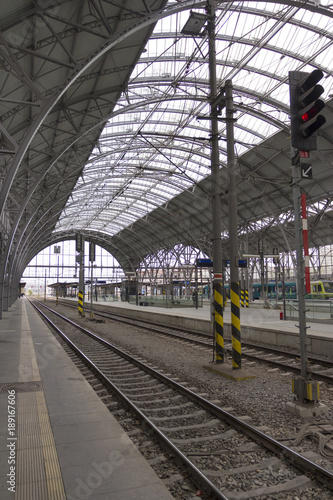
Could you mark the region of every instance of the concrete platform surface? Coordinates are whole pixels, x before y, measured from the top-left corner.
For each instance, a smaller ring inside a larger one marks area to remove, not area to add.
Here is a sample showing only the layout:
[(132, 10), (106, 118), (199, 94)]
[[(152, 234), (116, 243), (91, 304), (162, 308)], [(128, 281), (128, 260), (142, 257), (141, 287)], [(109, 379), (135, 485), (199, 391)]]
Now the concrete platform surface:
[(69, 500), (80, 499), (107, 500), (172, 500), (172, 496), (130, 439), (92, 389), (26, 299), (18, 299), (0, 322), (0, 500)]

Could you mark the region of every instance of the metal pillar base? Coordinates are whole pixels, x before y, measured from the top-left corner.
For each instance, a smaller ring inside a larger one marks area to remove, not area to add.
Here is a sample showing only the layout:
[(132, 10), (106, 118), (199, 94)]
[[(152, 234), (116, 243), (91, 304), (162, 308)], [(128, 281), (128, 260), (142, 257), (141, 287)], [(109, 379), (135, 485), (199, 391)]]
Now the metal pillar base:
[(328, 407), (321, 403), (304, 403), (297, 401), (292, 402), (285, 403), (285, 409), (294, 415), (299, 416), (304, 418), (315, 417), (328, 414)]
[(314, 403), (319, 401), (320, 393), (319, 383), (315, 381), (306, 379), (300, 377), (292, 378), (292, 391), (297, 397), (299, 402), (306, 403)]

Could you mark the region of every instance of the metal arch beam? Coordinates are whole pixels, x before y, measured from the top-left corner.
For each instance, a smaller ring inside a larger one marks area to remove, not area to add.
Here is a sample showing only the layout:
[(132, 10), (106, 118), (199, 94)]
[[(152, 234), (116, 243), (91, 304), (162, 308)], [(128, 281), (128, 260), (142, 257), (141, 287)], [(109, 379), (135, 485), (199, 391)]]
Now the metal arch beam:
[[(165, 102), (165, 100), (175, 101), (179, 99), (184, 100), (197, 101), (207, 105), (207, 97), (193, 96), (180, 95), (176, 94), (171, 95), (161, 92), (161, 94), (156, 98), (151, 97), (150, 99), (136, 93), (134, 94), (133, 100), (145, 99), (145, 105), (156, 102)], [(255, 97), (266, 103), (276, 109), (284, 112), (288, 115), (288, 107), (283, 103), (269, 96), (266, 96), (252, 89), (250, 90), (247, 88), (236, 85), (235, 87), (235, 91), (248, 96), (251, 98)], [(129, 82), (128, 88), (129, 92), (137, 87), (142, 88), (143, 84), (150, 83), (157, 87), (160, 86), (172, 85), (173, 80), (169, 78), (164, 80), (158, 79), (155, 80), (154, 77), (141, 77), (143, 78), (138, 78), (133, 82)], [(196, 79), (187, 77), (182, 80), (179, 86), (181, 89), (181, 84), (185, 84), (192, 85), (192, 87), (200, 86), (200, 88), (207, 87), (208, 91), (208, 80), (204, 79)], [(276, 75), (268, 72), (261, 72), (256, 68), (251, 66), (247, 67), (242, 68), (247, 71), (255, 72), (263, 76), (270, 77), (280, 83), (280, 84), (287, 81), (287, 79), (277, 78)], [(120, 97), (118, 104), (125, 102), (125, 98)], [(233, 66), (232, 61), (227, 61), (227, 65)], [(132, 106), (136, 106), (135, 102)]]
[[(130, 239), (127, 234), (124, 240), (122, 233), (118, 233), (112, 237), (112, 241), (116, 241), (120, 240), (123, 241), (127, 248), (131, 248), (135, 247), (137, 250), (137, 254), (139, 257), (138, 261), (141, 261), (143, 257), (147, 252), (147, 242), (149, 242), (148, 247), (161, 248), (166, 245), (165, 240), (165, 235), (162, 235), (160, 229), (152, 231), (148, 224), (143, 221), (140, 225), (140, 232), (135, 232)], [(175, 236), (177, 234), (174, 230)]]
[[(183, 172), (179, 172), (176, 170), (171, 171), (166, 169), (152, 166), (146, 168), (134, 164), (132, 165), (115, 167), (113, 179), (120, 181), (124, 181), (129, 179), (129, 174), (131, 180), (140, 180), (145, 181), (145, 179), (155, 178), (159, 174), (158, 181), (170, 186), (174, 186), (179, 189), (184, 188), (184, 184), (178, 184), (177, 180), (181, 178), (183, 179)], [(101, 178), (99, 185), (94, 178), (90, 179), (90, 176), (93, 176), (94, 170), (87, 175), (87, 179), (76, 187), (75, 190), (70, 192), (74, 196), (79, 193), (87, 191), (87, 195), (91, 194), (90, 188), (102, 185), (106, 193), (110, 191), (111, 194), (115, 194), (113, 185), (109, 185), (107, 180)], [(185, 151), (179, 146), (173, 146), (172, 151)], [(187, 159), (180, 155), (177, 157), (182, 163)], [(192, 187), (197, 181), (190, 179), (189, 187)], [(166, 161), (162, 162), (161, 160), (158, 165), (170, 165)], [(160, 194), (159, 197), (167, 202), (169, 199)], [(190, 168), (189, 167), (188, 170), (194, 174), (198, 173)], [(139, 187), (129, 188), (141, 192)], [(190, 161), (194, 164), (198, 164), (198, 161)], [(202, 158), (206, 158), (208, 155), (201, 155)], [(171, 146), (164, 149), (170, 150)], [(144, 193), (149, 197), (149, 192)], [(124, 189), (123, 185), (118, 189)], [(171, 173), (174, 179), (170, 178)], [(121, 149), (114, 151), (123, 151)], [(129, 158), (127, 164), (131, 161)], [(77, 204), (74, 200), (72, 203)]]
[[(96, 128), (97, 128), (102, 124), (106, 122), (112, 117), (127, 112), (127, 109), (123, 109), (117, 112), (113, 112), (106, 117), (101, 118), (98, 122), (84, 130), (80, 133), (68, 144), (65, 147), (56, 157), (51, 163), (49, 167), (45, 170), (43, 175), (40, 179), (40, 183), (48, 173), (67, 151), (86, 135)], [(29, 194), (21, 205), (20, 214), (19, 212), (20, 217), (21, 217), (32, 195), (35, 191), (37, 187), (37, 184), (31, 188)], [(18, 226), (17, 225), (14, 224), (13, 229), (13, 234)], [(151, 101), (156, 102), (156, 98)], [(142, 102), (141, 105), (145, 105)], [(138, 106), (136, 104), (135, 108)], [(129, 107), (132, 108), (132, 106)]]
[[(268, 157), (263, 157), (258, 150), (254, 154), (259, 158), (260, 162), (257, 167), (257, 170), (260, 170), (264, 165), (271, 164), (274, 169), (278, 171), (278, 167), (273, 163), (274, 157), (281, 154), (280, 150), (276, 151), (273, 156)], [(256, 189), (254, 190), (258, 192), (257, 184), (250, 182), (251, 177), (253, 177), (255, 173), (258, 176), (254, 179), (257, 181), (265, 182), (265, 178), (264, 178), (254, 171), (250, 169), (250, 165), (245, 163), (244, 159), (240, 159), (238, 163), (245, 165), (250, 174), (240, 180), (248, 182), (252, 186)], [(277, 181), (271, 183), (274, 185), (274, 189), (280, 192), (281, 196), (285, 197), (285, 193), (282, 193), (281, 185), (277, 185)], [(285, 172), (281, 172), (281, 176), (286, 174)], [(281, 210), (281, 207), (277, 207), (278, 210)]]
[[(199, 130), (208, 135), (207, 138), (200, 138), (193, 136), (180, 135), (180, 133), (145, 133), (145, 137), (163, 138), (171, 140), (186, 141), (190, 141), (194, 144), (202, 145), (205, 141), (208, 145), (209, 140), (208, 136), (209, 132), (207, 129), (187, 123), (186, 128), (190, 130)], [(260, 119), (274, 126), (278, 129), (284, 129), (288, 132), (288, 127), (282, 122), (271, 117), (266, 113), (255, 109), (248, 105), (238, 104), (235, 109), (241, 110), (243, 114), (251, 115)], [(137, 138), (142, 134), (138, 134), (129, 132), (114, 132), (100, 138), (99, 143), (101, 145), (107, 144), (108, 139), (115, 138), (120, 140), (123, 137)], [(235, 127), (243, 130), (249, 134), (257, 136), (262, 140), (266, 137), (258, 132), (236, 123)], [(178, 123), (172, 123), (169, 121), (156, 120), (150, 120), (148, 124), (159, 124), (178, 125)], [(131, 125), (135, 124), (134, 120), (128, 120), (125, 125)], [(167, 148), (170, 146), (163, 144), (158, 144), (162, 148)], [(100, 155), (101, 156), (106, 156), (111, 153), (107, 152)], [(118, 124), (114, 123), (109, 128), (116, 127)], [(160, 109), (162, 114), (166, 109)], [(177, 111), (171, 111), (177, 115)], [(166, 108), (170, 113), (170, 108)], [(200, 122), (200, 117), (196, 119)], [(173, 102), (171, 98), (169, 102)], [(116, 147), (113, 151), (117, 151)]]
[[(254, 149), (256, 150), (252, 150), (252, 153), (259, 158), (260, 162), (258, 165), (259, 170), (265, 164), (271, 163), (273, 159), (272, 157), (268, 158), (260, 154), (259, 148)], [(325, 182), (314, 179), (312, 181), (312, 186), (316, 185), (320, 186), (322, 193), (325, 193), (325, 189), (321, 182)], [(276, 170), (279, 170), (276, 164), (272, 163), (272, 167)], [(251, 176), (256, 175), (255, 170), (254, 172), (253, 168), (250, 174)], [(319, 154), (318, 156), (323, 163), (323, 155)], [(281, 169), (281, 177), (285, 176), (285, 172)], [(286, 161), (289, 161), (288, 153), (286, 151)], [(330, 193), (326, 191), (326, 197), (330, 198)], [(282, 192), (282, 197), (286, 198), (286, 194)], [(281, 206), (276, 208), (281, 212)], [(250, 171), (249, 165), (246, 164), (248, 170)], [(286, 200), (286, 205), (288, 205), (288, 198)], [(279, 186), (276, 186), (276, 189), (279, 190)], [(326, 161), (328, 169), (330, 167)], [(253, 183), (253, 186), (257, 187), (255, 183)], [(244, 162), (244, 159), (241, 159), (241, 162)], [(260, 176), (256, 180), (260, 180)], [(262, 180), (265, 182), (265, 179)], [(278, 150), (280, 153), (282, 152)]]
[[(14, 251), (17, 260), (17, 256), (22, 239), (26, 231), (34, 217), (43, 204), (44, 200), (40, 201), (35, 210), (25, 222), (25, 226), (21, 230), (20, 236), (17, 233), (17, 229), (22, 216), (31, 197), (36, 188), (36, 185), (33, 186), (28, 193), (25, 200), (22, 205), (17, 215), (10, 234), (10, 241), (13, 242), (14, 240), (14, 235), (16, 235), (17, 239)], [(6, 269), (8, 262), (11, 247), (7, 245), (4, 256), (2, 266), (3, 264), (3, 269)], [(62, 198), (58, 198), (44, 213), (43, 217), (59, 203), (62, 203)], [(71, 190), (64, 193), (64, 198), (66, 201)], [(57, 189), (59, 185), (63, 182), (63, 178), (55, 187), (54, 189)], [(58, 217), (62, 209), (62, 205), (57, 215), (56, 216)], [(13, 266), (14, 258), (10, 266)], [(9, 270), (9, 276), (11, 276), (11, 270)], [(51, 197), (52, 192), (47, 195)], [(46, 222), (50, 224), (50, 220)], [(34, 227), (30, 230), (33, 231)]]
[[(66, 201), (69, 195), (72, 192), (71, 189), (69, 191), (65, 191), (62, 197), (56, 199), (56, 201), (50, 205), (43, 215), (31, 229), (30, 234), (34, 233), (34, 237), (36, 237), (36, 231), (35, 233), (36, 224), (41, 222), (40, 221), (48, 215), (48, 212), (53, 210), (57, 204), (61, 204), (59, 211), (52, 215), (53, 218), (56, 217), (54, 224), (51, 219), (47, 219), (45, 224), (53, 226), (56, 222), (63, 208), (62, 207), (63, 202)], [(45, 200), (41, 200), (39, 204), (35, 207), (34, 211), (30, 213), (30, 216), (27, 220), (24, 227), (21, 231), (21, 234), (16, 243), (16, 252), (20, 245), (26, 231), (34, 218), (38, 212), (41, 208)], [(53, 190), (58, 190), (59, 186), (65, 181), (63, 179), (57, 183), (52, 190), (48, 192), (48, 196), (53, 202), (52, 193)], [(20, 208), (24, 211), (28, 200), (32, 197), (28, 194), (26, 198), (26, 203)], [(28, 245), (31, 238), (30, 235), (26, 235), (26, 242)], [(45, 225), (43, 225), (39, 230), (43, 229), (44, 231), (46, 230)], [(18, 214), (17, 220), (20, 220), (22, 214)], [(74, 172), (70, 172), (70, 176), (72, 176)], [(35, 186), (30, 190), (33, 191)], [(8, 260), (8, 253), (7, 258)], [(80, 169), (80, 167), (77, 168)]]
[(68, 76), (63, 84), (47, 99), (42, 102), (40, 110), (35, 117), (18, 149), (2, 187), (0, 194), (0, 213), (2, 213), (5, 203), (15, 175), (24, 156), (38, 129), (51, 111), (74, 82), (91, 66), (101, 57), (114, 47), (141, 29), (155, 23), (159, 20), (170, 15), (190, 8), (197, 4), (204, 3), (194, 0), (187, 0), (179, 6), (179, 4), (168, 7), (157, 12), (147, 14), (142, 20), (139, 20), (132, 25), (122, 30), (97, 48), (79, 64), (75, 67), (70, 76)]
[[(139, 111), (138, 110), (141, 106), (145, 106), (147, 103), (147, 101), (143, 102), (137, 103), (135, 105), (131, 105), (125, 108), (123, 108), (114, 113), (111, 113), (108, 118), (104, 118), (99, 122), (95, 124), (90, 128), (86, 130), (81, 134), (75, 138), (71, 144), (67, 146), (64, 150), (59, 156), (59, 159), (63, 153), (68, 150), (70, 146), (71, 146), (86, 134), (90, 132), (92, 130), (97, 127), (102, 123), (107, 121), (107, 119), (109, 119), (120, 114), (128, 112), (131, 110)], [(151, 99), (150, 98), (149, 103), (155, 102), (155, 103), (160, 101), (160, 97), (159, 99)], [(183, 97), (179, 97), (179, 99), (183, 99)], [(51, 166), (53, 166), (55, 162), (53, 162)], [(254, 113), (252, 114), (256, 114), (258, 113)], [(280, 125), (281, 127), (281, 122)]]
[[(171, 87), (174, 82), (167, 77), (163, 77), (155, 80), (153, 76), (151, 78), (145, 77), (136, 77), (131, 81), (129, 83), (129, 90), (136, 87), (145, 82), (156, 85), (162, 85), (169, 84)], [(266, 50), (285, 56), (289, 57), (293, 60), (297, 60), (304, 64), (304, 65), (309, 63), (309, 58), (305, 58), (303, 55), (296, 52), (284, 50), (279, 50), (279, 48), (269, 44), (264, 46)], [(285, 80), (278, 75), (257, 67), (246, 64), (242, 66), (243, 70), (256, 73), (278, 81), (282, 84)], [(183, 84), (194, 83), (193, 84), (203, 83), (203, 81), (184, 77), (179, 82), (179, 87)], [(234, 67), (234, 61), (222, 59), (224, 60), (217, 61), (217, 67), (221, 66)], [(255, 46), (253, 39), (249, 39), (241, 38), (240, 43), (249, 46)], [(163, 58), (159, 58), (157, 62), (173, 62), (171, 57), (164, 56)], [(139, 64), (151, 61), (153, 63), (156, 59), (154, 58), (146, 58), (142, 57)], [(328, 73), (328, 67), (318, 64), (316, 64), (316, 68), (321, 69), (324, 73)], [(226, 36), (218, 37), (215, 38), (225, 41), (229, 39), (235, 42), (238, 42), (234, 38)], [(183, 57), (178, 57), (177, 61), (188, 63), (185, 53)], [(329, 46), (333, 44), (333, 39), (326, 46), (321, 48), (320, 51), (326, 50)], [(204, 63), (206, 59), (202, 58), (195, 61)], [(315, 33), (321, 34), (319, 31)], [(332, 38), (331, 36), (327, 38)]]
[[(251, 90), (251, 91), (242, 87), (235, 85), (234, 92), (248, 97), (253, 99), (255, 98), (279, 111), (288, 115), (289, 111), (288, 107), (279, 101), (275, 100), (270, 97)], [(156, 103), (168, 101), (181, 100), (201, 101), (205, 106), (207, 103), (207, 99), (196, 96), (188, 98), (185, 96), (171, 96), (162, 93), (155, 101)], [(282, 122), (272, 118), (266, 114), (248, 106), (247, 111), (263, 120), (280, 128), (286, 128), (285, 124)], [(207, 81), (205, 80), (197, 81), (199, 80), (190, 80), (182, 80), (183, 83), (193, 83), (194, 86), (199, 84), (207, 86)], [(140, 112), (140, 106), (145, 106), (150, 103), (148, 100), (137, 104), (137, 108), (133, 104), (135, 112)], [(158, 80), (155, 85), (165, 85), (165, 83), (172, 84), (172, 80), (164, 81)], [(140, 79), (140, 87), (145, 81), (152, 83), (151, 79), (146, 78), (144, 79)], [(235, 103), (235, 108), (240, 107), (238, 103)], [(189, 128), (194, 127), (190, 124), (186, 124)], [(177, 113), (177, 110), (172, 110), (172, 112)], [(121, 104), (122, 100), (120, 99), (118, 103)], [(131, 88), (131, 84), (129, 84), (129, 89)], [(137, 93), (135, 98), (138, 99)], [(142, 112), (146, 111), (144, 108)]]
[[(145, 224), (143, 220), (139, 220), (139, 227), (135, 232), (135, 236), (132, 238), (129, 237), (128, 230), (126, 230), (126, 239), (127, 245), (131, 245), (131, 239), (141, 249), (139, 254), (146, 255), (148, 247), (161, 248), (185, 241), (187, 243), (192, 243), (197, 240), (197, 245), (199, 245), (199, 241), (195, 235), (187, 225), (188, 224), (182, 225), (182, 237), (177, 229), (172, 234), (168, 232), (170, 237), (168, 242), (165, 241), (165, 236), (164, 225), (170, 226), (166, 217), (161, 217), (159, 221), (159, 227), (154, 229)], [(176, 227), (181, 222), (177, 215), (180, 210), (180, 207), (176, 214), (171, 212), (170, 216), (173, 223), (170, 225)], [(187, 211), (186, 204), (182, 206), (182, 219)], [(113, 237), (113, 239), (118, 237), (123, 233), (119, 233)], [(188, 217), (192, 216), (191, 212), (188, 212)], [(185, 233), (189, 234), (185, 239), (184, 237)], [(209, 216), (207, 216), (207, 223), (209, 220)], [(197, 226), (201, 225), (200, 220)], [(147, 241), (149, 241), (149, 245), (147, 245)], [(153, 245), (150, 244), (154, 241)]]
[[(34, 184), (30, 190), (24, 201), (21, 205), (19, 210), (15, 221), (11, 228), (7, 246), (2, 265), (3, 270), (6, 268), (13, 241), (14, 236), (16, 232), (19, 222), (27, 206), (27, 205), (36, 189), (38, 184)], [(64, 154), (79, 140), (93, 130), (98, 127), (103, 123), (107, 121), (109, 117), (103, 117), (102, 119), (92, 126), (88, 128), (79, 134), (71, 143), (66, 146), (50, 165), (49, 168), (44, 171), (44, 175), (40, 179), (40, 183), (47, 174), (51, 169)], [(1, 196), (2, 191), (0, 193), (0, 200)], [(2, 201), (5, 202), (5, 199)], [(33, 137), (32, 135), (31, 141)], [(113, 115), (113, 113), (110, 114)]]
[[(117, 247), (114, 243), (110, 243), (104, 234), (93, 231), (84, 231), (84, 235), (86, 239), (102, 247), (103, 248), (116, 258), (122, 268), (125, 269), (134, 270), (133, 264), (122, 250), (121, 246)], [(60, 241), (75, 240), (75, 235), (76, 233), (72, 231), (63, 231), (60, 233), (53, 233), (52, 235), (39, 240), (37, 245), (35, 245), (33, 249), (29, 249), (30, 251), (25, 258), (24, 265), (20, 267), (23, 268), (22, 272), (34, 256), (44, 249), (53, 244), (60, 242)]]
[[(142, 199), (143, 193), (149, 197), (149, 192), (142, 191), (139, 187), (131, 187), (127, 190), (128, 194), (128, 198), (132, 197), (136, 200)], [(77, 188), (74, 194), (85, 194), (88, 196), (91, 194), (90, 187), (95, 185), (93, 180), (83, 184)], [(99, 215), (112, 201), (112, 198), (118, 194), (113, 192), (111, 188), (110, 191), (106, 188), (105, 191), (107, 197), (108, 193), (111, 196), (109, 200), (105, 202), (104, 206), (99, 207), (98, 210), (99, 213), (95, 215)], [(153, 196), (158, 200), (159, 198), (163, 204), (169, 200), (167, 198), (161, 194)], [(151, 197), (147, 200), (149, 204), (157, 207), (160, 206), (160, 201), (154, 202)], [(164, 184), (174, 186), (174, 183), (158, 179)], [(127, 180), (127, 177), (119, 175), (116, 177), (118, 178)], [(71, 205), (72, 206), (79, 204), (74, 201)], [(122, 190), (125, 188), (121, 185), (120, 189)], [(169, 173), (164, 171), (166, 175)], [(94, 213), (96, 211), (93, 209)], [(141, 178), (144, 180), (144, 177)], [(69, 192), (72, 193), (72, 191)]]
[[(63, 234), (75, 235), (75, 231), (71, 230), (51, 233), (45, 229), (48, 224), (52, 224), (52, 220), (48, 217), (44, 224), (33, 234), (35, 235), (33, 245), (25, 243), (25, 248), (20, 248), (20, 252), (23, 256), (24, 268), (32, 258), (35, 255), (54, 241), (55, 237), (57, 242), (63, 239)], [(83, 230), (78, 231), (85, 234), (97, 234), (99, 239), (107, 242), (109, 248), (111, 247), (117, 250), (117, 258), (119, 261), (120, 255), (124, 256), (121, 259), (123, 263), (128, 261), (129, 263), (128, 257), (121, 248), (116, 246), (114, 242), (111, 242), (111, 236), (97, 231)], [(56, 220), (58, 216), (59, 212), (58, 213), (54, 213), (52, 217)], [(140, 257), (138, 253), (137, 258)], [(134, 251), (134, 256), (136, 252)]]
[[(273, 211), (273, 215), (276, 219), (276, 211), (273, 210), (272, 213)], [(138, 231), (140, 231), (139, 227), (140, 229), (141, 227), (141, 222), (138, 227), (137, 225)], [(175, 222), (176, 223), (175, 219), (173, 219)], [(126, 235), (126, 231), (125, 229), (125, 233)], [(173, 205), (174, 207), (174, 204)]]
[[(43, 231), (42, 232), (43, 237), (47, 231), (45, 225), (53, 225), (52, 220), (53, 219), (48, 218), (47, 218), (45, 224), (40, 227), (36, 233), (35, 225), (31, 230), (31, 234), (33, 231), (34, 235), (34, 238), (35, 244), (38, 240), (38, 232), (39, 232)], [(54, 205), (50, 206), (48, 210), (44, 214), (42, 218), (48, 217), (47, 216), (48, 211), (49, 211), (54, 209), (55, 205), (62, 202), (62, 200), (58, 199), (55, 203)], [(27, 229), (36, 212), (37, 212), (40, 207), (40, 205), (36, 207), (34, 214), (32, 214), (29, 220), (26, 224), (25, 230)], [(24, 231), (22, 231), (20, 240), (17, 243), (17, 247), (19, 247), (21, 241), (24, 233)], [(57, 219), (59, 211), (57, 214), (57, 212), (52, 215), (52, 218), (53, 218)], [(67, 196), (66, 192), (63, 196), (65, 199)], [(48, 193), (51, 198), (52, 193)], [(38, 224), (40, 225), (40, 220), (42, 219), (38, 220)], [(26, 239), (26, 243), (30, 240), (28, 239), (30, 238)], [(22, 251), (22, 249), (19, 250)]]
[(198, 4), (199, 6), (200, 1)]
[[(259, 92), (251, 91), (242, 87), (235, 85), (234, 92), (251, 98), (257, 99), (281, 112), (285, 113), (287, 117), (289, 113), (288, 107), (280, 102), (269, 97), (270, 96), (265, 97), (261, 94)], [(150, 104), (150, 102), (158, 103), (167, 100), (171, 102), (178, 99), (183, 100), (189, 99), (192, 101), (196, 101), (201, 102), (206, 105), (207, 103), (206, 99), (196, 97), (186, 98), (186, 96), (169, 96), (168, 94), (164, 94), (155, 99), (144, 100), (133, 105), (133, 111), (140, 113), (142, 107)], [(289, 130), (285, 123), (269, 116), (265, 113), (245, 105), (241, 104), (235, 103), (235, 107), (245, 111), (278, 128), (281, 129)], [(201, 84), (209, 85), (207, 81), (202, 81)], [(195, 127), (190, 124), (186, 124), (190, 129)], [(193, 80), (193, 84), (198, 84), (197, 80)], [(143, 79), (139, 81), (142, 86), (142, 82), (147, 80)], [(168, 83), (172, 84), (172, 79)], [(131, 82), (129, 85), (129, 90), (131, 87)], [(142, 109), (142, 113), (147, 110)], [(177, 111), (172, 110), (175, 114)], [(208, 132), (204, 128), (203, 131)], [(162, 84), (167, 83), (167, 82), (162, 82)], [(132, 123), (129, 120), (128, 124)], [(112, 123), (109, 127), (112, 128)], [(118, 102), (121, 104), (122, 100)], [(253, 131), (248, 130), (249, 133)], [(161, 83), (160, 81), (155, 83)]]
[[(19, 221), (27, 205), (27, 204), (31, 197), (37, 186), (35, 184), (31, 190), (29, 195), (26, 197), (26, 201), (21, 205), (21, 209), (19, 215), (17, 219), (17, 221)], [(50, 170), (55, 163), (57, 160), (58, 162), (59, 157), (57, 157), (57, 159), (53, 162), (48, 170)], [(14, 225), (15, 230), (12, 234), (13, 237), (15, 231), (16, 231), (17, 225), (18, 224)], [(67, 151), (68, 147), (64, 150)], [(48, 171), (44, 173), (46, 175)], [(104, 120), (105, 119), (101, 120), (104, 121)], [(95, 126), (97, 126), (96, 124)]]
[[(194, 137), (182, 135), (179, 136), (177, 135), (147, 133), (145, 136), (150, 137), (165, 138), (171, 140), (179, 141), (181, 143), (185, 141), (189, 142), (193, 140), (193, 144), (195, 144), (199, 147), (202, 148), (205, 143), (208, 145), (209, 143), (209, 137), (199, 140)], [(89, 163), (94, 163), (98, 160), (108, 156), (113, 153), (121, 153), (127, 151), (134, 151), (138, 148), (136, 144), (129, 146), (126, 142), (126, 145), (122, 141), (119, 147), (118, 144), (108, 151), (99, 155), (94, 156)], [(127, 137), (132, 135), (129, 134), (116, 133), (110, 136), (114, 140), (119, 138), (119, 142), (122, 137)], [(208, 158), (208, 155), (201, 152), (197, 150), (190, 150), (191, 154), (204, 158)], [(151, 144), (146, 141), (145, 145), (142, 146), (142, 150), (151, 150)], [(159, 147), (164, 147), (165, 149), (169, 149), (175, 146), (170, 146), (159, 143)], [(176, 148), (180, 150), (184, 150), (182, 148), (178, 147)], [(208, 134), (208, 130), (204, 132)], [(197, 163), (197, 162), (193, 160), (193, 163)]]
[[(316, 3), (310, 4), (299, 1), (286, 1), (280, 0), (278, 1), (270, 0), (267, 2), (262, 2), (266, 4), (276, 4), (292, 6), (330, 17), (333, 17), (333, 13), (332, 9)], [(257, 7), (250, 7), (251, 3), (259, 4), (257, 1), (253, 0), (253, 2), (249, 2), (241, 7), (242, 13), (249, 14), (258, 15), (262, 14), (263, 16), (279, 20), (281, 16), (277, 13), (273, 11), (262, 10)], [(317, 29), (312, 25), (303, 21), (302, 19), (297, 19), (293, 18), (287, 22), (293, 25), (307, 29), (319, 34), (323, 34), (328, 36), (332, 36), (331, 32), (324, 31), (321, 29)], [(221, 6), (223, 4), (228, 4), (228, 12), (231, 11), (237, 12), (239, 9), (239, 1), (225, 1), (217, 0), (217, 4)], [(165, 38), (164, 34), (154, 33), (151, 39)], [(170, 34), (166, 37), (174, 39), (177, 33), (171, 31)], [(221, 35), (217, 31), (216, 37), (217, 41)], [(236, 38), (232, 38), (237, 42), (240, 41)]]
[[(274, 210), (264, 197), (263, 196), (262, 200), (265, 205), (266, 205), (267, 209), (272, 215), (275, 221), (278, 225), (282, 235), (287, 247), (291, 254), (291, 249), (289, 241), (283, 225), (280, 221), (279, 217), (280, 215), (278, 208), (277, 206), (276, 208), (277, 212)], [(251, 189), (256, 189), (254, 190), (258, 191), (256, 184), (252, 183), (251, 184), (248, 180), (246, 181), (251, 187)]]

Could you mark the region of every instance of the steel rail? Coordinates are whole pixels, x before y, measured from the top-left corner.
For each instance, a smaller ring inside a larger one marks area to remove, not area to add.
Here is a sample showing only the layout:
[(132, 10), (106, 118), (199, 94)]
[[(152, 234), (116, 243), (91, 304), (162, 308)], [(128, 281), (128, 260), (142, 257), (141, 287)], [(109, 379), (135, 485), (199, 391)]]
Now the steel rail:
[[(58, 313), (41, 302), (40, 304), (54, 314), (78, 329), (119, 354), (139, 367), (178, 391), (182, 394), (186, 396), (192, 401), (201, 406), (207, 411), (226, 422), (231, 426), (242, 432), (256, 442), (258, 442), (267, 449), (278, 455), (283, 457), (301, 471), (310, 473), (321, 483), (333, 491), (333, 473), (315, 463), (283, 444), (254, 427), (226, 411), (217, 406), (213, 403), (183, 386), (140, 361), (134, 358), (114, 345), (108, 342), (97, 335)], [(124, 399), (130, 406), (141, 417), (142, 412), (121, 393), (107, 377), (107, 383), (111, 383), (110, 387), (115, 387), (116, 392), (119, 392)], [(194, 476), (202, 480), (204, 477), (200, 471), (196, 472), (197, 468), (185, 457), (185, 463), (194, 468)], [(174, 447), (177, 451), (173, 450), (177, 457), (182, 460), (183, 454), (171, 442), (172, 450)], [(166, 445), (169, 446), (169, 440), (156, 427), (158, 436), (161, 434)], [(143, 415), (144, 421), (154, 430), (156, 426), (152, 423)], [(43, 315), (50, 324), (53, 324), (33, 302), (34, 307)], [(223, 494), (215, 498), (228, 499)], [(56, 325), (54, 325), (55, 330), (60, 331)], [(83, 354), (84, 360), (88, 358)], [(98, 373), (102, 373), (97, 367)], [(212, 485), (215, 491), (216, 486)], [(208, 483), (212, 484), (207, 478)], [(203, 489), (203, 485), (199, 486)]]
[[(155, 435), (164, 448), (176, 458), (177, 462), (186, 468), (192, 474), (192, 479), (198, 487), (212, 498), (219, 500), (229, 500), (183, 453), (169, 440), (169, 438), (161, 432), (151, 420), (147, 418), (141, 410), (97, 367), (67, 336), (64, 332), (41, 311), (35, 303), (31, 301), (32, 305), (47, 322), (88, 366), (103, 383), (109, 389), (138, 417), (142, 420), (147, 427), (152, 430)], [(111, 344), (110, 344), (94, 334), (83, 328), (59, 314), (48, 308), (43, 304), (41, 304), (55, 314), (78, 328), (83, 332), (115, 351), (120, 355), (133, 363), (133, 358)], [(147, 371), (147, 366), (137, 360), (134, 363)], [(157, 374), (154, 369), (150, 369), (153, 373)]]
[[(163, 329), (177, 330), (186, 332), (186, 330), (164, 325), (156, 326), (157, 324), (150, 321), (142, 320), (137, 320), (117, 313), (101, 311), (94, 309), (94, 314), (105, 318), (133, 325), (134, 324), (140, 328), (148, 329), (151, 331), (194, 344), (203, 347), (212, 348), (213, 338), (211, 343), (203, 340), (188, 338), (174, 332)], [(242, 351), (242, 356), (247, 359), (267, 364), (270, 366), (282, 369), (286, 369), (296, 374), (300, 374), (300, 368), (277, 361), (268, 359), (261, 358), (257, 355)], [(246, 347), (264, 351), (291, 359), (295, 359), (299, 358), (299, 354), (295, 354), (290, 352), (281, 351), (276, 348), (272, 347), (257, 345), (242, 341), (242, 347)], [(331, 384), (333, 383), (333, 376), (327, 375), (313, 370), (309, 367), (308, 371), (314, 377), (324, 382)], [(308, 356), (308, 362), (321, 363), (324, 367), (333, 368), (333, 362), (326, 360), (321, 360), (312, 356)], [(207, 335), (195, 332), (187, 332), (195, 336), (210, 337)], [(76, 306), (63, 302), (65, 306), (74, 308)], [(230, 339), (225, 339), (226, 343), (230, 343)], [(143, 322), (143, 326), (139, 324)]]

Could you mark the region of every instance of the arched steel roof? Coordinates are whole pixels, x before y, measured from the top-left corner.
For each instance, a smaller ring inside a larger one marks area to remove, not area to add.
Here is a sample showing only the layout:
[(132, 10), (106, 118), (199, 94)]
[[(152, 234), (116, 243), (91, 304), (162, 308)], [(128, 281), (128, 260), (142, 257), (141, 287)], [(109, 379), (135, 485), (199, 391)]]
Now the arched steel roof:
[[(52, 241), (79, 231), (98, 237), (110, 248), (114, 248), (124, 266), (135, 267), (149, 252), (179, 243), (197, 245), (209, 254), (211, 222), (210, 191), (210, 149), (208, 44), (206, 31), (197, 37), (181, 34), (190, 9), (205, 14), (206, 0), (133, 0), (35, 1), (14, 0), (4, 4), (0, 22), (1, 88), (1, 152), (2, 182), (0, 194), (3, 282), (7, 272), (17, 280), (32, 256)], [(294, 243), (286, 222), (292, 219), (292, 199), (290, 159), (290, 133), (288, 71), (293, 70), (310, 71), (319, 67), (324, 73), (327, 124), (320, 130), (317, 151), (312, 154), (313, 179), (301, 183), (314, 217), (330, 215), (333, 186), (332, 175), (332, 74), (333, 10), (328, 1), (233, 2), (217, 1), (216, 30), (217, 82), (220, 89), (228, 78), (233, 84), (235, 115), (235, 148), (238, 162), (237, 175), (239, 237), (247, 237), (254, 247), (260, 232), (283, 250), (290, 250)], [(224, 249), (228, 248), (227, 229), (228, 225), (225, 122), (219, 121), (221, 196)], [(318, 243), (313, 231), (312, 242)]]

